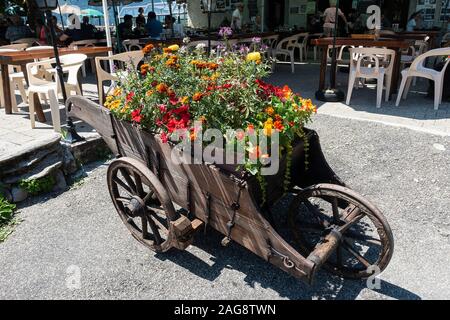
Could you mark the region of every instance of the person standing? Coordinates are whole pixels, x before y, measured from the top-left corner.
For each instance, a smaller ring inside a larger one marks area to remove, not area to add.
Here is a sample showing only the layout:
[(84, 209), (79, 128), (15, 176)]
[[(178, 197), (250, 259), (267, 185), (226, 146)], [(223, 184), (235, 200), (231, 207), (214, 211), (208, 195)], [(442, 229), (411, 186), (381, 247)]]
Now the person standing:
[(157, 16), (156, 16), (155, 12), (152, 11), (148, 13), (148, 17), (147, 22), (145, 26), (146, 31), (149, 37), (154, 38), (159, 38), (160, 36), (163, 31), (163, 26), (161, 22), (157, 20)]
[(146, 20), (144, 14), (144, 10), (141, 6), (138, 10), (138, 16), (136, 18), (136, 26), (144, 26), (146, 24)]
[(348, 27), (348, 22), (344, 14), (340, 9), (336, 7), (336, 1), (332, 0), (330, 2), (330, 7), (325, 10), (323, 15), (324, 17), (324, 26), (323, 24), (324, 32), (324, 36), (329, 37), (333, 36), (336, 20), (336, 9), (338, 13), (338, 16), (342, 18), (345, 23), (347, 29)]
[(236, 8), (234, 11), (232, 15), (232, 21), (231, 26), (234, 31), (240, 31), (242, 28), (242, 15), (244, 10), (244, 6), (243, 3), (238, 3), (236, 4)]

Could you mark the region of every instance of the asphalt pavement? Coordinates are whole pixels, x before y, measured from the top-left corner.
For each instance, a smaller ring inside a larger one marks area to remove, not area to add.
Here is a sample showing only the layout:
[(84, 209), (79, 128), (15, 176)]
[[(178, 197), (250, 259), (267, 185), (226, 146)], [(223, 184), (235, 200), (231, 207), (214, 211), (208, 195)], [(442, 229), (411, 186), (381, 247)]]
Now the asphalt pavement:
[(105, 180), (107, 164), (103, 163), (85, 167), (89, 174), (84, 181), (65, 193), (36, 198), (23, 205), (18, 215), (22, 222), (5, 242), (0, 244), (0, 299), (417, 299), (450, 298), (450, 138), (437, 136), (375, 123), (317, 115), (311, 127), (318, 131), (327, 160), (340, 177), (354, 189), (373, 201), (385, 214), (392, 228), (395, 239), (395, 251), (391, 263), (381, 276), (380, 289), (369, 290), (365, 281), (348, 281), (321, 271), (313, 287), (293, 278), (236, 244), (224, 249), (220, 244), (221, 236), (211, 230), (206, 236), (199, 234), (193, 246), (184, 252), (174, 251), (164, 254), (156, 254), (143, 247), (131, 237), (116, 213), (109, 197)]

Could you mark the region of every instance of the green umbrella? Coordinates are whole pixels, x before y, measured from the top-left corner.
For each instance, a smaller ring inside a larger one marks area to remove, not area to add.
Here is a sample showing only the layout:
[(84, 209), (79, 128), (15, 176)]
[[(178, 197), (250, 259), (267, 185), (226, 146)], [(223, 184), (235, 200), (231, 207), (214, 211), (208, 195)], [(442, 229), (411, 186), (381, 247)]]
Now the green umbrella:
[(93, 9), (85, 9), (80, 11), (82, 16), (99, 17), (103, 17), (104, 15), (101, 11)]

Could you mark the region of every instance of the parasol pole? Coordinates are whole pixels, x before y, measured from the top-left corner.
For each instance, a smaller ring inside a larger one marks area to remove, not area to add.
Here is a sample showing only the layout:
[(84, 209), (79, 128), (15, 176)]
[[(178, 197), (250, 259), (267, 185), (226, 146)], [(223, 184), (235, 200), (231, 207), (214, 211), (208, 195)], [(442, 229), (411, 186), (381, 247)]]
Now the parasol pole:
[(173, 18), (172, 7), (172, 0), (167, 0), (167, 1), (169, 5), (169, 11), (171, 22), (171, 35), (173, 39), (175, 36), (174, 27), (174, 23), (172, 22)]
[(151, 1), (152, 7), (152, 11), (155, 12), (155, 5), (154, 0)]
[(264, 30), (264, 26), (265, 12), (265, 0), (262, 0), (261, 9), (261, 16), (260, 14), (261, 20), (261, 31), (263, 34)]
[[(109, 16), (107, 0), (102, 0), (102, 5), (104, 14), (105, 32), (106, 36), (107, 44), (108, 47), (112, 48), (112, 43), (110, 27), (109, 22)], [(110, 60), (109, 63), (110, 69), (112, 72), (113, 68), (113, 61)], [(109, 51), (107, 56), (111, 56), (113, 52)]]
[(63, 18), (60, 5), (58, 0), (57, 2), (59, 11), (62, 25), (63, 32), (65, 28), (64, 24), (63, 19)]

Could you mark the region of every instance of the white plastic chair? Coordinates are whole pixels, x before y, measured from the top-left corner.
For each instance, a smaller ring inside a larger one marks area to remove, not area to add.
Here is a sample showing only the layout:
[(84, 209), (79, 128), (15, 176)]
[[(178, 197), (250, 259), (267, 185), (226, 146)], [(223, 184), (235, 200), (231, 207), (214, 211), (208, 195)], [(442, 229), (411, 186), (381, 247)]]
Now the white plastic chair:
[(298, 46), (298, 37), (299, 36), (296, 35), (283, 39), (278, 43), (277, 47), (273, 50), (272, 55), (275, 60), (276, 60), (277, 56), (282, 55), (286, 61), (287, 56), (288, 57), (289, 57), (291, 65), (291, 69), (292, 73), (295, 73), (295, 65), (294, 54), (295, 50)]
[(302, 62), (306, 60), (307, 60), (308, 56), (308, 50), (307, 52), (309, 37), (309, 33), (301, 33), (296, 35), (297, 37), (297, 43), (295, 46), (299, 51), (300, 61)]
[(424, 66), (427, 58), (443, 56), (447, 58), (450, 54), (450, 48), (440, 48), (438, 49), (431, 50), (419, 56), (412, 62), (411, 67), (402, 71), (402, 80), (396, 103), (396, 106), (399, 106), (402, 97), (406, 99), (411, 84), (412, 78), (417, 77), (425, 78), (434, 81), (435, 89), (434, 109), (438, 110), (439, 106), (442, 102), (442, 97), (444, 82), (444, 78), (445, 72), (449, 64), (450, 60), (449, 58), (441, 71), (438, 71)]
[(15, 41), (11, 42), (11, 44), (27, 44), (29, 48), (30, 47), (35, 44), (37, 44), (39, 43), (39, 39), (35, 38), (22, 38)]
[(81, 88), (78, 79), (78, 75), (80, 68), (82, 68), (87, 57), (85, 54), (69, 54), (60, 56), (60, 60), (62, 65), (63, 72), (68, 73), (67, 79), (65, 83), (66, 92), (68, 96), (71, 96), (73, 91), (78, 95), (82, 95)]
[(0, 45), (0, 49), (8, 49), (19, 50), (23, 50), (28, 47), (28, 44), (26, 43), (19, 43), (17, 44), (13, 44), (1, 46)]
[(273, 36), (268, 36), (264, 37), (261, 39), (262, 43), (263, 44), (267, 46), (267, 58), (272, 57), (273, 55), (273, 51), (276, 49), (279, 37), (279, 35), (271, 35)]
[(126, 51), (131, 51), (142, 50), (142, 46), (140, 44), (139, 39), (127, 39), (122, 42), (122, 44)]
[(46, 68), (50, 64), (55, 63), (55, 59), (49, 59), (51, 60), (46, 60), (29, 63), (26, 65), (29, 82), (28, 95), (29, 93), (29, 107), (31, 126), (33, 128), (35, 128), (35, 111), (34, 100), (33, 98), (34, 94), (44, 94), (48, 95), (49, 99), (54, 130), (57, 132), (61, 132), (60, 118), (59, 107), (59, 103), (57, 97), (57, 82), (52, 80), (52, 81), (46, 80), (48, 79), (38, 77), (34, 74), (33, 70), (42, 68)]
[(346, 102), (349, 106), (353, 89), (356, 83), (356, 79), (377, 79), (377, 100), (376, 104), (377, 108), (381, 108), (381, 103), (384, 83), (386, 82), (386, 102), (389, 98), (392, 79), (392, 74), (395, 56), (395, 51), (393, 50), (381, 48), (350, 48), (350, 55), (351, 59), (350, 66), (350, 71), (348, 87), (347, 100)]
[[(97, 43), (98, 45), (98, 40), (94, 39), (90, 39), (88, 40), (84, 40), (76, 41), (72, 42), (69, 46), (69, 48), (76, 50), (80, 47), (95, 47)], [(90, 59), (92, 73), (93, 72), (95, 72), (95, 62), (93, 58)], [(82, 68), (82, 73), (83, 77), (86, 77), (86, 68), (85, 63), (83, 63)]]
[(99, 101), (100, 105), (103, 105), (103, 99), (104, 93), (103, 82), (108, 81), (118, 81), (118, 74), (113, 70), (109, 72), (103, 69), (101, 65), (102, 61), (116, 61), (120, 62), (124, 65), (129, 64), (137, 68), (138, 65), (144, 56), (142, 50), (137, 51), (131, 51), (118, 54), (106, 57), (96, 57), (95, 60), (97, 77), (98, 85), (99, 97)]

